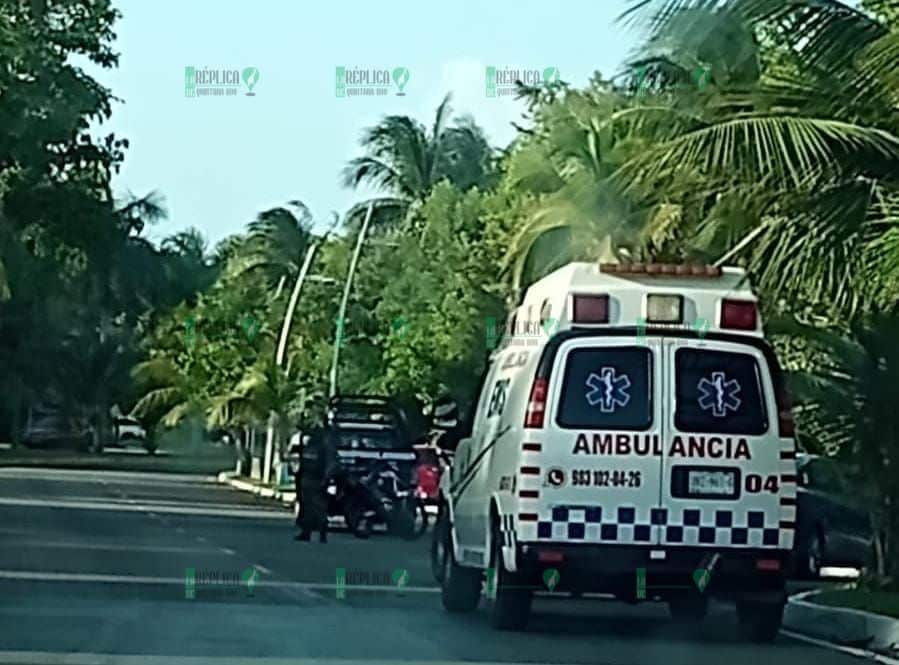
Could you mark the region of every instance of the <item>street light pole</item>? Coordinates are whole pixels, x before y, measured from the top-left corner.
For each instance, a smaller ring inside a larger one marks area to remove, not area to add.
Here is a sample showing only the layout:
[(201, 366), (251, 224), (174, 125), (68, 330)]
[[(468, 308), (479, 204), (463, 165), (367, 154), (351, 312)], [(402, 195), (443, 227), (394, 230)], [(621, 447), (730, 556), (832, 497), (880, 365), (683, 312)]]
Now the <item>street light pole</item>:
[(276, 355), (276, 367), (282, 367), (286, 353), (289, 331), (301, 291), (303, 285), (312, 262), (315, 252), (320, 244), (326, 239), (327, 233), (319, 240), (312, 242), (307, 250), (305, 258), (291, 294), (283, 322)]
[[(275, 358), (276, 368), (282, 368), (286, 354), (289, 331), (302, 288), (307, 276), (318, 246), (324, 242), (330, 229), (320, 238), (312, 242), (307, 249), (305, 257), (290, 297), (283, 322)], [(275, 464), (274, 437), (274, 421), (276, 417), (274, 413), (270, 413), (267, 425), (266, 436), (266, 445), (264, 457), (263, 482), (269, 482), (272, 468)], [(283, 286), (283, 277), (278, 289), (279, 294)]]
[(342, 343), (344, 328), (344, 319), (355, 271), (371, 218), (373, 211), (373, 203), (370, 203), (363, 222), (349, 267), (336, 323), (334, 349), (330, 374), (329, 398), (335, 396), (337, 392), (339, 357), (340, 348)]

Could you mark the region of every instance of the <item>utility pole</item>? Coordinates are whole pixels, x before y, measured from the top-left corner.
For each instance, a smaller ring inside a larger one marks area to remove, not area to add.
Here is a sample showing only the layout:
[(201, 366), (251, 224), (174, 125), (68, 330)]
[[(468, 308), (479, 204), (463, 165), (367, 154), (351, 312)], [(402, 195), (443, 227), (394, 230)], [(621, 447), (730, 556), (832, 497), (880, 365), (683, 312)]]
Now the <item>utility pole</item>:
[[(275, 358), (276, 368), (280, 369), (283, 365), (286, 354), (289, 331), (302, 288), (313, 260), (315, 252), (319, 245), (323, 243), (330, 231), (328, 231), (319, 239), (312, 242), (307, 249), (303, 263), (293, 288), (283, 322)], [(269, 483), (271, 476), (271, 472), (275, 462), (274, 457), (275, 420), (277, 416), (273, 412), (269, 414), (266, 431), (266, 444), (264, 456), (263, 483)], [(283, 279), (279, 285), (278, 292), (283, 288)]]
[(338, 379), (339, 355), (344, 333), (344, 320), (355, 271), (371, 218), (373, 211), (373, 202), (369, 204), (350, 263), (336, 323), (334, 349), (330, 374), (329, 398), (337, 395)]
[(302, 288), (313, 259), (315, 252), (320, 244), (323, 243), (327, 235), (327, 231), (324, 236), (320, 239), (311, 243), (307, 250), (305, 258), (291, 294), (287, 309), (285, 314), (276, 355), (276, 366), (280, 368), (283, 366), (286, 353), (289, 331)]

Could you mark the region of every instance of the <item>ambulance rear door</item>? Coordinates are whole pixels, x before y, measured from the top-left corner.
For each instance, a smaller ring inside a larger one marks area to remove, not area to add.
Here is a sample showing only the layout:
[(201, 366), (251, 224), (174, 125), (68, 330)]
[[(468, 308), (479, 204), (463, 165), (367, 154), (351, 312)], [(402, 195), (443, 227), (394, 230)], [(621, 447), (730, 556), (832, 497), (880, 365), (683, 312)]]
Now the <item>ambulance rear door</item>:
[(782, 496), (795, 496), (795, 477), (787, 472), (793, 463), (784, 459), (779, 432), (775, 388), (765, 354), (755, 345), (720, 340), (665, 337), (662, 342), (665, 390), (670, 408), (666, 410), (665, 435), (659, 520), (661, 544), (671, 546), (742, 548), (786, 548), (793, 539), (781, 536)]
[[(545, 541), (618, 545), (653, 544), (658, 537), (652, 521), (658, 506), (662, 467), (661, 447), (663, 402), (659, 371), (663, 349), (659, 338), (635, 340), (633, 336), (613, 335), (572, 336), (558, 347), (549, 382), (549, 402), (544, 433), (532, 432), (532, 440), (539, 441), (541, 465), (533, 469), (542, 475), (539, 484), (523, 486), (531, 500), (522, 502), (522, 512), (528, 513), (533, 505), (537, 541)], [(529, 533), (528, 524), (523, 524), (523, 533)]]

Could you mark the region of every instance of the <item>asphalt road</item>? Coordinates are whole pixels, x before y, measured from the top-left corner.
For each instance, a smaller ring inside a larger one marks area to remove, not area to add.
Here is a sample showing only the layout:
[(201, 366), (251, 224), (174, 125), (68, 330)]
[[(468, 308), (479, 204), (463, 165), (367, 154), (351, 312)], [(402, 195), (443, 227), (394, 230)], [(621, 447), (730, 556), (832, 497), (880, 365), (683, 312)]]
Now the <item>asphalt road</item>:
[[(208, 477), (167, 474), (0, 468), (0, 663), (184, 663), (269, 662), (301, 658), (332, 662), (462, 661), (682, 665), (760, 665), (846, 664), (857, 662), (853, 657), (782, 636), (772, 645), (747, 644), (738, 640), (733, 610), (718, 605), (703, 624), (686, 629), (669, 621), (664, 606), (539, 598), (527, 633), (498, 633), (488, 628), (483, 610), (464, 616), (445, 614), (427, 568), (427, 537), (410, 544), (381, 535), (364, 542), (344, 533), (333, 534), (329, 544), (293, 542), (292, 515), (250, 496), (215, 484)], [(335, 584), (337, 568), (345, 568), (348, 583), (388, 584), (378, 591), (347, 586), (341, 598)], [(408, 571), (407, 584), (402, 591), (390, 586), (397, 570)], [(255, 566), (252, 595), (240, 576)], [(187, 582), (189, 569), (196, 571), (193, 589)]]

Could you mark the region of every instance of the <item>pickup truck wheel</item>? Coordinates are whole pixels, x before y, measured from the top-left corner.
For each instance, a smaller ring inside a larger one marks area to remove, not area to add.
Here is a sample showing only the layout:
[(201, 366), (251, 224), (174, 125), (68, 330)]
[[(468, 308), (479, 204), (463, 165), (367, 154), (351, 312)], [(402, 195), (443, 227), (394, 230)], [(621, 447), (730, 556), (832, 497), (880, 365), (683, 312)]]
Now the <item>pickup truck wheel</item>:
[(488, 590), (488, 613), (491, 626), (499, 630), (522, 630), (526, 628), (530, 615), (533, 596), (532, 590), (524, 585), (525, 580), (521, 576), (506, 570), (503, 560), (501, 549), (501, 535), (498, 529), (494, 529), (491, 550), (491, 569), (494, 579), (490, 583), (494, 588)]
[(761, 602), (737, 601), (737, 608), (738, 619), (741, 632), (744, 637), (754, 642), (770, 642), (775, 639), (781, 627), (784, 608), (784, 603), (780, 601), (774, 602)]
[(441, 580), (441, 597), (443, 606), (448, 612), (459, 613), (473, 611), (478, 605), (481, 593), (482, 572), (478, 569), (462, 567), (455, 560), (453, 553), (450, 528), (445, 528), (446, 538), (443, 543), (444, 550), (442, 579)]

